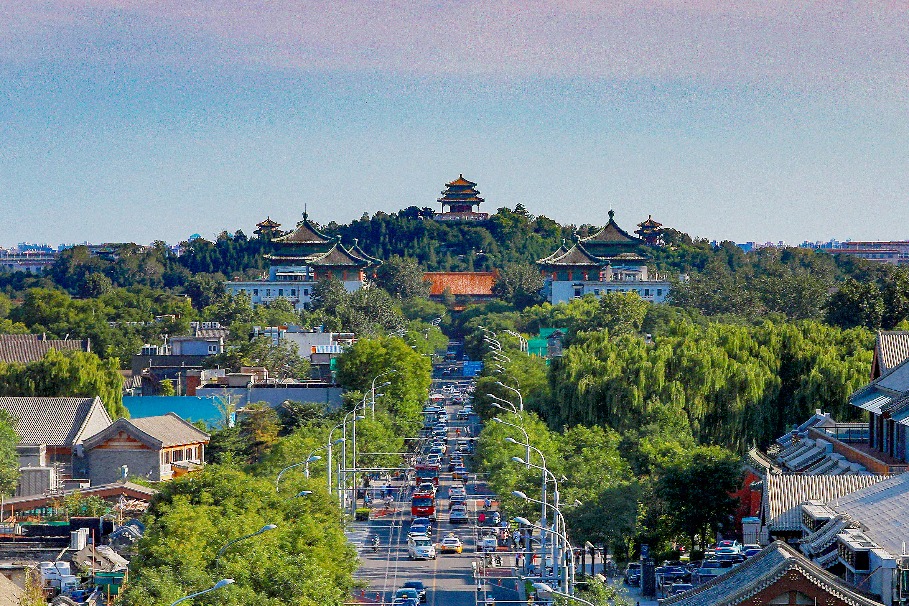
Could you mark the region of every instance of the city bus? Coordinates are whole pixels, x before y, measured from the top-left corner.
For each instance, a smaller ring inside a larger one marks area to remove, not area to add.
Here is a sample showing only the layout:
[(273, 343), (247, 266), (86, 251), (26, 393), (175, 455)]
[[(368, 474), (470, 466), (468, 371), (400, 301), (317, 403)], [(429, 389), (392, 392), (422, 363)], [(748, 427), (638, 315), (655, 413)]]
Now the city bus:
[(429, 493), (417, 493), (412, 496), (411, 511), (412, 517), (426, 517), (431, 519), (435, 519), (435, 498), (433, 494)]

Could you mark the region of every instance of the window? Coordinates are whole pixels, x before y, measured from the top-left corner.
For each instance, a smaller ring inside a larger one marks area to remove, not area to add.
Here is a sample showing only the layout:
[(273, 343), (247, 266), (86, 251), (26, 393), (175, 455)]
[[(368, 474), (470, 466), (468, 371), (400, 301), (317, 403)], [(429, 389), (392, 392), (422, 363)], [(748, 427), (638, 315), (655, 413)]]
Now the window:
[(278, 296), (284, 297), (284, 290), (285, 289), (282, 288), (278, 289)]
[(184, 459), (184, 453), (182, 449), (180, 449), (172, 451), (171, 459), (173, 462), (177, 462), (185, 460)]
[(208, 347), (208, 352), (211, 353), (217, 353), (217, 345), (215, 344), (210, 344)]
[(296, 296), (296, 289), (291, 289), (290, 293), (292, 297), (293, 296)]
[(594, 290), (594, 294), (596, 295), (600, 295), (600, 290), (599, 288), (595, 288)]
[(656, 291), (657, 296), (662, 296), (662, 289), (657, 288)]
[(650, 290), (649, 288), (645, 288), (644, 291), (644, 295), (645, 297), (649, 297), (650, 295)]
[(259, 290), (260, 289), (256, 288), (254, 289), (253, 290), (253, 295), (258, 296), (259, 292)]
[(270, 297), (271, 295), (271, 289), (269, 288), (270, 289), (266, 289), (266, 297)]
[(305, 296), (309, 296), (309, 289), (303, 289), (303, 295)]
[(583, 293), (583, 286), (575, 286), (574, 289), (574, 298), (578, 298), (582, 297)]

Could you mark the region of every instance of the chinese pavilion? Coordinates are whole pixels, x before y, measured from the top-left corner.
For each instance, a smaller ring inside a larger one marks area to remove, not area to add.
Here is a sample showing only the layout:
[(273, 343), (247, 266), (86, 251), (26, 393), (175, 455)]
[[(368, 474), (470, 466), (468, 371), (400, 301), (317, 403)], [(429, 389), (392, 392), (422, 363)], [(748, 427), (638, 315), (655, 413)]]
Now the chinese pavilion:
[(639, 229), (635, 231), (645, 243), (651, 246), (661, 246), (663, 243), (662, 224), (652, 219), (652, 216), (648, 215), (648, 219), (638, 225)]
[(306, 212), (294, 231), (273, 239), (274, 251), (265, 257), (270, 261), (269, 276), (263, 279), (245, 282), (234, 281), (226, 283), (226, 288), (235, 294), (242, 292), (250, 296), (253, 304), (268, 303), (278, 298), (283, 298), (292, 302), (298, 310), (308, 308), (312, 295), (312, 287), (321, 279), (339, 279), (350, 293), (357, 290), (365, 283), (369, 269), (378, 265), (380, 261), (366, 254), (355, 241), (353, 247), (345, 247), (338, 237), (330, 237), (323, 234), (309, 221)]
[(273, 239), (281, 233), (279, 229), (281, 225), (268, 217), (263, 221), (256, 224), (257, 229), (254, 232), (257, 236), (263, 239)]
[(488, 219), (488, 214), (475, 211), (473, 207), (477, 207), (486, 200), (479, 196), (479, 192), (476, 188), (477, 183), (465, 179), (461, 173), (458, 179), (446, 184), (446, 189), (442, 191), (442, 197), (437, 200), (441, 204), (442, 212), (435, 215), (435, 220), (483, 220)]
[(663, 277), (649, 271), (646, 263), (650, 257), (647, 253), (647, 241), (629, 234), (614, 222), (614, 211), (610, 210), (608, 224), (592, 235), (579, 239), (569, 249), (564, 243), (558, 250), (537, 262), (544, 278), (547, 299), (554, 304), (589, 294), (600, 295), (611, 292), (636, 292), (646, 301), (663, 302), (669, 293), (669, 282)]

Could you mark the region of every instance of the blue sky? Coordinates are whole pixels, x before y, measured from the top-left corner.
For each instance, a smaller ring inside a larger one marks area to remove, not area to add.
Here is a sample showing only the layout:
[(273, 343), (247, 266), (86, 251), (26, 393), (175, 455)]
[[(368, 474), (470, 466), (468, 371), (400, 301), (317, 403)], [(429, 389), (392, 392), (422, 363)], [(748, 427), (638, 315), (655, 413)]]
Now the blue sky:
[(610, 207), (621, 225), (632, 226), (648, 215), (696, 236), (734, 240), (909, 239), (909, 10), (905, 3), (700, 0), (432, 2), (159, 0), (50, 0), (40, 3), (14, 0), (0, 31), (0, 170), (0, 246), (21, 242), (179, 241), (195, 231), (210, 237), (224, 229), (250, 231), (266, 214), (289, 226), (306, 205), (318, 221), (348, 221), (368, 212), (434, 205), (444, 183), (461, 173), (478, 183), (488, 210), (518, 204), (562, 222), (602, 224)]

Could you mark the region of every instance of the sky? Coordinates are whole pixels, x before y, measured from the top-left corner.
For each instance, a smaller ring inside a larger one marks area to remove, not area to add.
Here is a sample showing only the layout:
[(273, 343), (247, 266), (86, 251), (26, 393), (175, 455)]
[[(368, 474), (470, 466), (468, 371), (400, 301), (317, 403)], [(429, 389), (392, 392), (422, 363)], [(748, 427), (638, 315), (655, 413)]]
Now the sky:
[(740, 241), (866, 240), (909, 239), (909, 2), (884, 0), (488, 0), (4, 0), (0, 35), (0, 244), (181, 240), (196, 232), (210, 238), (223, 230), (251, 232), (267, 215), (290, 228), (305, 207), (316, 222), (346, 222), (377, 211), (393, 212), (412, 205), (434, 207), (444, 184), (462, 174), (479, 184), (486, 212), (518, 204), (563, 223), (604, 225), (611, 207), (619, 224), (630, 229), (648, 216), (697, 237)]

